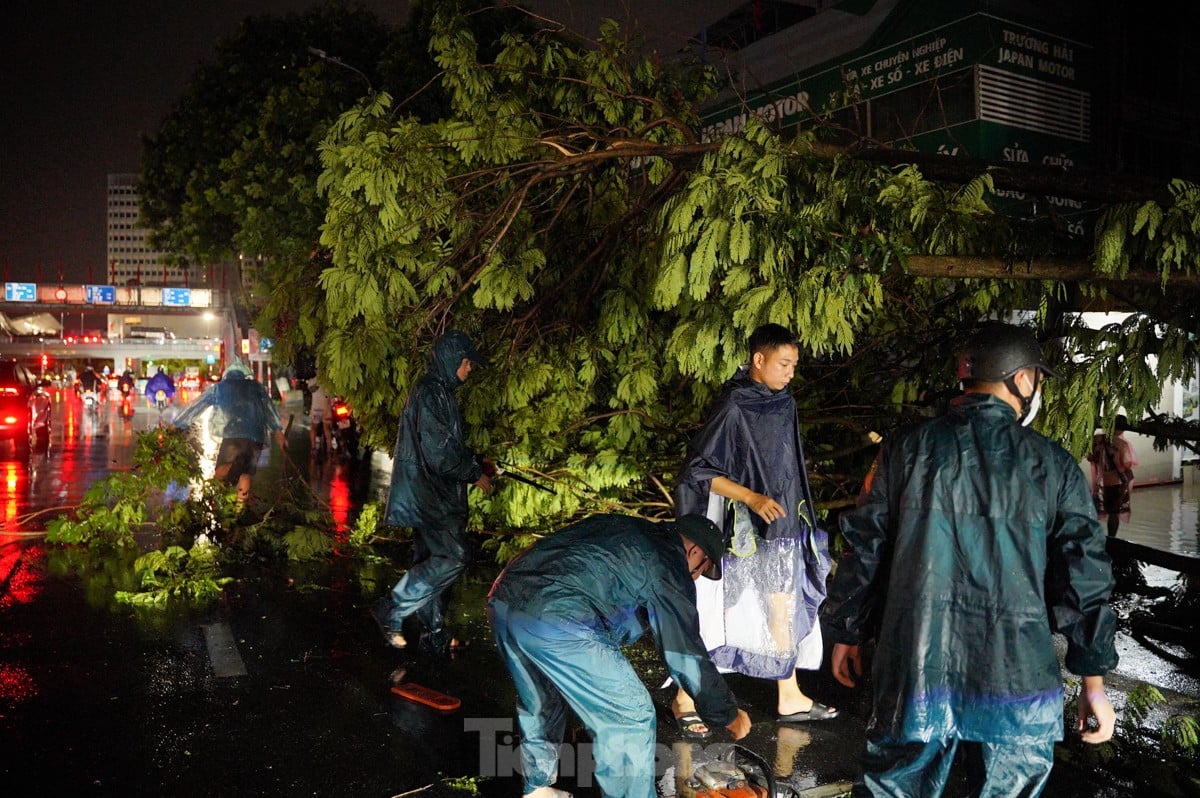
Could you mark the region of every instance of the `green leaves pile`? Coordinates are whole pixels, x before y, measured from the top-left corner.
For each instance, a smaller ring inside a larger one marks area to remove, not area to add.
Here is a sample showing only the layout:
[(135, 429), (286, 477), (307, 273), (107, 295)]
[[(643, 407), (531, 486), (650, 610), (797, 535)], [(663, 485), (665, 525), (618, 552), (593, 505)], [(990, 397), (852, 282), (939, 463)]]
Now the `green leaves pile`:
[[(115, 589), (116, 602), (159, 607), (174, 599), (201, 604), (219, 596), (235, 568), (248, 563), (323, 560), (335, 554), (332, 539), (334, 523), (328, 509), (316, 505), (311, 494), (297, 495), (303, 488), (300, 480), (282, 480), (274, 494), (275, 505), (253, 512), (236, 505), (234, 490), (218, 482), (203, 479), (196, 449), (186, 433), (166, 427), (138, 433), (132, 469), (112, 474), (94, 483), (75, 512), (50, 522), (46, 538), (49, 543), (85, 550), (106, 561), (109, 571), (115, 564), (128, 563), (132, 577), (106, 575), (104, 584), (129, 585), (132, 589)], [(82, 572), (92, 565), (80, 556), (77, 567)]]

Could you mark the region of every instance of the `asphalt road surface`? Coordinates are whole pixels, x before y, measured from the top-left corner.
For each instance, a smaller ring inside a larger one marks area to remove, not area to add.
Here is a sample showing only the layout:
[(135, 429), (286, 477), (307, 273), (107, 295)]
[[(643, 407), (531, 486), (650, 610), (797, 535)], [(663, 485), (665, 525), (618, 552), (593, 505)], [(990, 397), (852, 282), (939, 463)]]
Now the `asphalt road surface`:
[[(399, 546), (389, 562), (357, 562), (344, 557), (322, 565), (245, 569), (217, 602), (201, 609), (139, 610), (111, 600), (119, 573), (66, 548), (48, 547), (31, 531), (55, 508), (75, 505), (91, 480), (129, 464), (135, 432), (159, 423), (158, 411), (143, 406), (128, 423), (108, 406), (90, 418), (68, 396), (61, 400), (51, 446), (25, 459), (0, 448), (0, 500), (7, 532), (0, 536), (0, 779), (4, 796), (392, 796), (449, 792), (451, 779), (468, 778), (486, 796), (519, 797), (513, 690), (488, 635), (482, 605), (498, 567), (483, 551), (453, 593), (451, 621), (474, 644), (450, 659), (431, 659), (386, 648), (367, 608), (390, 588), (411, 553)], [(823, 673), (802, 673), (802, 688), (843, 712), (834, 720), (790, 727), (774, 723), (774, 685), (731, 675), (730, 684), (756, 725), (744, 744), (765, 761), (798, 798), (842, 794), (857, 770), (869, 708), (866, 690), (847, 691)], [(628, 650), (658, 708), (659, 753), (665, 794), (674, 792), (670, 773), (683, 749), (669, 711), (671, 691), (660, 689), (666, 673), (647, 639)], [(1046, 795), (1124, 797), (1150, 793), (1094, 768), (1058, 767)], [(375, 498), (386, 481), (385, 469), (375, 466), (365, 491), (340, 482), (336, 469), (313, 467), (310, 476), (348, 521), (365, 496)], [(388, 675), (405, 665), (412, 680), (461, 698), (461, 710), (444, 715), (391, 694)], [(593, 796), (587, 733), (573, 723), (563, 752), (562, 783), (581, 796)], [(285, 409), (293, 418), (290, 458), (304, 460), (307, 435), (299, 409)], [(284, 456), (274, 451), (254, 488), (264, 490)], [(721, 754), (719, 733), (690, 754), (700, 757)], [(954, 780), (947, 797), (964, 794), (961, 779)]]

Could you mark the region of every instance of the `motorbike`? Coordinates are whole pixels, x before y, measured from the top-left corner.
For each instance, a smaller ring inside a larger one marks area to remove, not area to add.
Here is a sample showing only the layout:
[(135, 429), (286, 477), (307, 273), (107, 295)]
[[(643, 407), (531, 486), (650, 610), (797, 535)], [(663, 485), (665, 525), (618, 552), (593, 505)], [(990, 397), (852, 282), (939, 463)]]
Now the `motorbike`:
[(120, 415), (126, 419), (132, 418), (134, 414), (134, 401), (133, 403), (134, 391), (126, 382), (120, 385), (121, 400), (120, 409)]
[(165, 409), (169, 401), (167, 393), (164, 389), (158, 389), (155, 394), (154, 400), (156, 408), (160, 411)]
[(97, 410), (99, 405), (99, 398), (98, 393), (94, 390), (89, 390), (85, 389), (82, 393), (82, 400), (84, 409), (90, 411)]
[(341, 456), (351, 460), (357, 460), (360, 456), (360, 429), (349, 405), (341, 397), (335, 397), (330, 401), (332, 436), (331, 445)]

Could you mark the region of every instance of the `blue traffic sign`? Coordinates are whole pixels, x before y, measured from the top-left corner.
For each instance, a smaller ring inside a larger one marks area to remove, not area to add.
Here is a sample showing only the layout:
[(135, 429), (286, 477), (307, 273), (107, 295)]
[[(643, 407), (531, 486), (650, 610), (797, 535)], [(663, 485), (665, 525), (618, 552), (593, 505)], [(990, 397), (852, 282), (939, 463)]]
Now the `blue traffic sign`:
[(162, 290), (162, 305), (173, 307), (189, 307), (191, 303), (190, 300), (190, 289), (184, 288), (168, 288), (164, 287)]
[(37, 287), (36, 283), (5, 282), (5, 300), (11, 302), (35, 302), (37, 299)]
[(86, 302), (92, 304), (111, 304), (115, 303), (115, 287), (107, 285), (87, 285), (85, 288)]

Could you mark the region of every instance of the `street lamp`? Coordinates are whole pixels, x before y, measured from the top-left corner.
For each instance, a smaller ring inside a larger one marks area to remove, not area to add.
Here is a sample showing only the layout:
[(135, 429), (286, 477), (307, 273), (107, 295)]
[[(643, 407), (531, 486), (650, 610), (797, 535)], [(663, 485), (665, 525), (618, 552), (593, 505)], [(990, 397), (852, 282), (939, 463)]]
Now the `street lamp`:
[(311, 54), (321, 59), (352, 71), (357, 74), (366, 82), (369, 94), (373, 96), (375, 93), (368, 77), (360, 70), (344, 62), (335, 56), (331, 56), (324, 50), (310, 46), (306, 50)]

